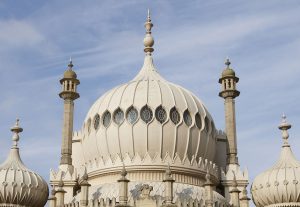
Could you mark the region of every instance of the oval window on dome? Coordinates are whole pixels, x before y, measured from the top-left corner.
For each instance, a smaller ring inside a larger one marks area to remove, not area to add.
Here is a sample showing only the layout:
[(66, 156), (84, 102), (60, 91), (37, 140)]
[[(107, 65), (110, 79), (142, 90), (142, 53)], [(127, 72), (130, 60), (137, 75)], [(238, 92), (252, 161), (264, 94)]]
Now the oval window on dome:
[(127, 121), (131, 124), (133, 124), (137, 121), (138, 117), (138, 112), (134, 107), (130, 107), (127, 112), (126, 117)]
[(115, 123), (119, 125), (124, 121), (124, 113), (119, 107), (114, 113), (114, 114), (113, 118)]
[(199, 113), (198, 112), (195, 116), (195, 120), (196, 126), (199, 128), (197, 129), (201, 129), (202, 126), (201, 117)]
[(167, 119), (167, 114), (165, 110), (162, 106), (160, 106), (156, 108), (155, 115), (156, 119), (161, 123), (164, 123)]
[(150, 122), (151, 121), (153, 117), (153, 113), (151, 109), (146, 105), (147, 106), (144, 106), (141, 110), (140, 114), (141, 118), (146, 124)]
[(94, 117), (93, 126), (94, 124), (94, 128), (96, 131), (99, 127), (100, 123), (100, 115), (98, 114), (97, 113)]
[(87, 130), (89, 134), (91, 130), (91, 118), (89, 118), (87, 122)]
[(176, 125), (180, 122), (180, 115), (176, 108), (174, 107), (173, 107), (170, 112), (170, 118), (172, 122)]
[(183, 115), (183, 117), (184, 121), (187, 126), (191, 126), (192, 124), (192, 118), (189, 111), (187, 110), (186, 110)]
[(111, 115), (109, 111), (106, 111), (103, 116), (103, 125), (104, 127), (108, 127), (110, 125), (111, 119)]

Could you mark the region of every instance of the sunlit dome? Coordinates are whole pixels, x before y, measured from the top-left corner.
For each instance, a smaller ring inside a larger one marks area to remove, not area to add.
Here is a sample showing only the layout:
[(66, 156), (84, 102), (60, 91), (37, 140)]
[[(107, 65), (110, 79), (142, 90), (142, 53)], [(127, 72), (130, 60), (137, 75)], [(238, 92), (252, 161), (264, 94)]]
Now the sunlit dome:
[(281, 151), (279, 159), (273, 167), (262, 173), (255, 178), (251, 187), (251, 191), (254, 203), (257, 207), (270, 206), (286, 207), (289, 206), (300, 206), (300, 163), (294, 156), (288, 141), (289, 136), (287, 130), (292, 127), (287, 122), (284, 116), (283, 121), (279, 127), (282, 131), (283, 138), (284, 142)]
[(18, 145), (19, 137), (18, 133), (24, 131), (19, 127), (18, 120), (16, 125), (10, 130), (14, 132), (13, 141), (14, 143), (6, 160), (0, 167), (0, 181), (1, 185), (0, 190), (0, 206), (21, 207), (42, 207), (46, 204), (48, 197), (48, 186), (41, 176), (32, 171), (25, 166), (22, 161), (20, 157)]
[(118, 172), (118, 168), (124, 160), (128, 171), (144, 171), (148, 169), (154, 169), (163, 172), (167, 164), (171, 163), (188, 176), (196, 177), (200, 182), (205, 175), (208, 167), (217, 180), (217, 167), (212, 163), (215, 157), (216, 141), (216, 131), (213, 120), (203, 103), (194, 94), (180, 86), (166, 81), (158, 72), (154, 65), (152, 56), (154, 40), (151, 35), (152, 24), (149, 16), (145, 24), (146, 30), (146, 36), (144, 40), (144, 50), (146, 54), (142, 68), (135, 78), (127, 83), (118, 86), (110, 90), (98, 99), (92, 106), (87, 114), (81, 131), (74, 135), (74, 140), (81, 140), (80, 144), (74, 144), (73, 159), (77, 161), (77, 168), (87, 167), (89, 174), (99, 175), (103, 172)]

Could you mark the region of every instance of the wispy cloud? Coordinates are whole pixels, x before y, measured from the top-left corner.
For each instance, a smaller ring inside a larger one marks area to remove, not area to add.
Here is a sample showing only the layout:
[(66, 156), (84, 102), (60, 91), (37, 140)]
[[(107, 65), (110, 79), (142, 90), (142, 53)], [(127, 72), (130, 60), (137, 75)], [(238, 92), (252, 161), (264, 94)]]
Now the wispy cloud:
[[(299, 87), (300, 63), (299, 59), (300, 49), (300, 17), (298, 0), (283, 4), (279, 1), (250, 1), (241, 3), (224, 0), (215, 2), (209, 1), (187, 2), (183, 5), (181, 1), (154, 1), (150, 3), (135, 1), (114, 2), (110, 1), (37, 1), (31, 4), (26, 2), (21, 3), (24, 9), (20, 10), (8, 1), (0, 2), (0, 9), (6, 12), (0, 13), (0, 108), (1, 112), (0, 121), (1, 145), (0, 160), (4, 159), (11, 143), (9, 129), (18, 115), (25, 130), (21, 138), (22, 155), (25, 162), (42, 174), (46, 180), (49, 176), (49, 169), (57, 166), (60, 149), (62, 111), (63, 105), (57, 95), (60, 89), (59, 80), (66, 67), (69, 56), (73, 56), (76, 71), (81, 81), (79, 88), (81, 98), (75, 102), (75, 129), (80, 128), (88, 109), (99, 96), (112, 87), (127, 81), (134, 77), (143, 64), (143, 43), (145, 14), (148, 7), (153, 11), (153, 33), (155, 40), (154, 61), (161, 74), (168, 80), (184, 86), (192, 91), (204, 101), (219, 128), (224, 128), (223, 100), (217, 96), (220, 87), (217, 81), (224, 66), (223, 61), (227, 55), (232, 59), (232, 65), (240, 79), (238, 86), (241, 93), (236, 102), (237, 112), (239, 153), (242, 166), (248, 166), (251, 178), (274, 162), (276, 158), (267, 155), (278, 153), (281, 144), (280, 133), (276, 128), (280, 120), (280, 116), (284, 111), (294, 126), (291, 131), (291, 140), (296, 156), (300, 158), (300, 153), (296, 150), (300, 143), (296, 137), (300, 137), (300, 94)], [(256, 155), (265, 157), (264, 163), (258, 164)]]

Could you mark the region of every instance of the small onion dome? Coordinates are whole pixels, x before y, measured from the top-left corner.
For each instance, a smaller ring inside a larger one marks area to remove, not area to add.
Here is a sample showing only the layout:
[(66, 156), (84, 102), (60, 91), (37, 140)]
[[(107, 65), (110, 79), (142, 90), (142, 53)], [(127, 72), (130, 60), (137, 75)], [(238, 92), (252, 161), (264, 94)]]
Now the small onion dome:
[(68, 65), (68, 69), (64, 72), (64, 78), (69, 79), (75, 79), (77, 78), (77, 74), (74, 72), (72, 68), (73, 68), (73, 66), (71, 58), (70, 57), (70, 61)]
[(64, 78), (75, 79), (77, 78), (77, 74), (72, 70), (69, 70), (69, 69), (65, 71), (64, 74)]
[(282, 136), (284, 141), (281, 151), (279, 159), (273, 167), (266, 171), (262, 173), (255, 178), (251, 187), (251, 191), (254, 203), (257, 207), (270, 206), (282, 207), (293, 206), (300, 206), (300, 162), (295, 158), (293, 154), (290, 146), (287, 140), (289, 136), (287, 130), (292, 126), (286, 122), (286, 116), (283, 116), (283, 120), (279, 128), (282, 132)]
[(23, 128), (19, 127), (19, 119), (15, 126), (10, 129), (14, 134), (12, 139), (14, 143), (6, 160), (0, 167), (0, 206), (21, 207), (42, 207), (46, 204), (49, 192), (47, 183), (43, 179), (43, 178), (34, 172), (28, 169), (23, 163), (20, 157), (18, 145), (19, 137), (19, 132), (22, 132)]
[(235, 71), (229, 67), (231, 63), (227, 57), (225, 64), (227, 67), (223, 70), (222, 75), (222, 77), (235, 76)]

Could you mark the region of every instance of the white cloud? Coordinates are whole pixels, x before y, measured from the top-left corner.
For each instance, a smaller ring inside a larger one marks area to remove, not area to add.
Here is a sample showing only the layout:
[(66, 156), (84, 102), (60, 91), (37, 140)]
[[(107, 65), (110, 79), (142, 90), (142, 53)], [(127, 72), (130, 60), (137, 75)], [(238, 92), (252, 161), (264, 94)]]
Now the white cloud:
[(40, 34), (35, 27), (28, 22), (12, 19), (8, 19), (10, 20), (4, 20), (0, 21), (0, 42), (2, 46), (4, 45), (7, 47), (13, 47), (13, 48), (17, 47), (32, 46), (36, 45), (44, 40), (44, 36)]

